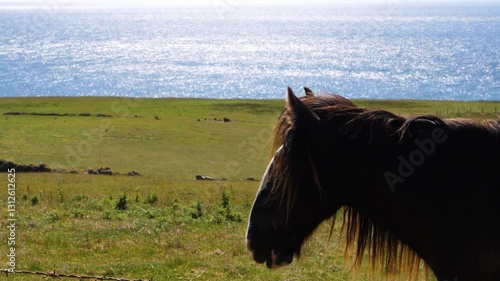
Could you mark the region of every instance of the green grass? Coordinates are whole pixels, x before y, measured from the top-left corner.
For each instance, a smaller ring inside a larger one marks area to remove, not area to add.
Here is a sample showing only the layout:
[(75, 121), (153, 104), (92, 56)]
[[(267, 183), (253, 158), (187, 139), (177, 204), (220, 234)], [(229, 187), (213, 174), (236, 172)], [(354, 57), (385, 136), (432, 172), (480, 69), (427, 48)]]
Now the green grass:
[[(23, 163), (34, 163), (43, 162), (52, 167), (80, 170), (93, 167), (107, 166), (122, 172), (134, 170), (151, 175), (161, 175), (171, 179), (184, 179), (192, 177), (198, 173), (229, 178), (259, 176), (262, 170), (255, 162), (265, 162), (267, 155), (262, 149), (268, 141), (271, 132), (272, 122), (280, 112), (282, 102), (253, 101), (242, 107), (234, 107), (230, 101), (157, 99), (127, 100), (104, 98), (78, 98), (67, 100), (56, 98), (44, 98), (40, 99), (27, 99), (22, 103), (14, 99), (5, 99), (0, 107), (0, 113), (12, 111), (23, 112), (41, 112), (111, 114), (112, 118), (85, 117), (73, 116), (62, 117), (42, 116), (0, 116), (4, 132), (1, 144), (9, 149), (2, 152), (1, 157)], [(225, 123), (212, 121), (225, 117), (230, 118), (234, 122)], [(258, 114), (261, 108), (270, 113)]]
[[(55, 268), (56, 272), (163, 280), (349, 280), (349, 265), (343, 267), (341, 243), (336, 238), (327, 246), (328, 224), (323, 225), (308, 242), (302, 259), (287, 268), (271, 271), (252, 261), (244, 243), (246, 220), (259, 182), (244, 181), (248, 177), (259, 179), (268, 161), (271, 130), (283, 107), (284, 101), (170, 99), (70, 98), (2, 98), (0, 102), (0, 158), (22, 164), (46, 164), (50, 167), (78, 173), (17, 174), (17, 269), (48, 271)], [(355, 102), (364, 107), (384, 109), (403, 114), (429, 113), (447, 117), (497, 118), (494, 109), (500, 110), (500, 103), (473, 102), (383, 101), (360, 100)], [(84, 175), (83, 170), (103, 166), (123, 174), (118, 176)], [(26, 112), (72, 114), (89, 113), (93, 116), (58, 116), (2, 115), (7, 112)], [(0, 191), (0, 206), (7, 206), (7, 174), (0, 175), (5, 191)], [(193, 181), (197, 174), (227, 179), (227, 181)], [(0, 219), (0, 237), (7, 237), (6, 220)], [(7, 244), (2, 243), (0, 262), (5, 267)], [(9, 275), (12, 280), (33, 280), (33, 276)], [(131, 170), (140, 172), (143, 176), (135, 177), (122, 175)], [(213, 119), (231, 118), (232, 123), (217, 122)], [(108, 114), (113, 117), (96, 117), (95, 114)]]

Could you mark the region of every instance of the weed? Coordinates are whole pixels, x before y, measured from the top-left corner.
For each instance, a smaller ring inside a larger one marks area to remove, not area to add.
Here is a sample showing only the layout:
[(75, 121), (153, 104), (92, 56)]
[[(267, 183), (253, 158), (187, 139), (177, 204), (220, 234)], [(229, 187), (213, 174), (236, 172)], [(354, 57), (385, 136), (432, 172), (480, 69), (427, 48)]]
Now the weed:
[(181, 209), (182, 208), (182, 204), (181, 204), (179, 199), (177, 198), (176, 198), (172, 201), (171, 206), (174, 211), (177, 211)]
[(54, 210), (53, 210), (44, 215), (43, 220), (44, 220), (49, 223), (53, 223), (61, 219), (58, 212)]
[(108, 210), (106, 210), (103, 215), (102, 218), (103, 219), (109, 221), (113, 220), (112, 219), (111, 212)]
[(38, 204), (39, 202), (39, 198), (35, 195), (31, 197), (31, 205), (34, 206)]
[(157, 217), (159, 215), (153, 210), (143, 210), (145, 215), (148, 219), (153, 219)]
[(120, 196), (115, 206), (115, 209), (118, 210), (127, 210), (128, 208), (128, 199), (127, 195), (124, 194)]
[(251, 202), (248, 196), (245, 196), (244, 200), (243, 198), (242, 206), (245, 207), (249, 207), (251, 206)]
[(146, 197), (144, 201), (144, 203), (151, 204), (151, 205), (155, 204), (158, 200), (158, 196), (153, 192), (154, 193), (149, 193)]
[(77, 209), (72, 211), (72, 215), (74, 218), (81, 219), (85, 216), (84, 215), (81, 210)]
[(97, 202), (96, 207), (95, 205), (95, 210), (100, 211), (102, 211), (110, 208), (113, 204), (112, 200), (109, 199), (109, 197), (105, 197), (103, 198)]
[(80, 202), (89, 198), (85, 195), (76, 195), (72, 197), (71, 200), (71, 201), (76, 202)]
[(229, 192), (228, 192), (224, 190), (222, 193), (221, 200), (221, 205), (223, 209), (229, 209), (230, 207), (230, 196)]
[[(241, 213), (233, 211), (230, 204), (230, 194), (227, 190), (223, 190), (221, 198), (221, 207), (219, 211), (219, 214), (223, 216), (225, 222), (241, 222), (242, 218)], [(218, 222), (221, 222), (219, 217)]]
[(57, 197), (57, 201), (60, 203), (63, 203), (64, 201), (64, 196), (61, 189), (58, 189)]
[(199, 202), (197, 202), (193, 207), (191, 213), (191, 217), (194, 219), (198, 219), (202, 217), (203, 216), (203, 212), (201, 203)]

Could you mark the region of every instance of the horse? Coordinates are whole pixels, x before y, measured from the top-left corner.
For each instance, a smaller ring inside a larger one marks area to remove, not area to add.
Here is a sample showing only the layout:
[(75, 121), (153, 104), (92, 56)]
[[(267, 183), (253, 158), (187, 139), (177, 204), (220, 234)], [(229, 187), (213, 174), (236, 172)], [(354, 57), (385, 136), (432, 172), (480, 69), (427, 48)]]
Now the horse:
[(371, 110), (358, 107), (349, 100), (337, 95), (316, 95), (306, 87), (306, 95), (299, 99), (289, 87), (286, 105), (274, 128), (273, 155), (266, 169), (249, 216), (246, 243), (256, 263), (265, 263), (269, 269), (290, 265), (295, 257), (300, 257), (302, 246), (322, 222), (329, 219), (335, 220), (337, 212), (343, 215), (343, 230), (346, 241), (346, 251), (355, 249), (355, 266), (359, 266), (364, 255), (369, 255), (369, 267), (398, 278), (416, 279), (422, 267), (429, 268), (439, 281), (500, 280), (500, 120), (441, 119), (432, 115), (400, 116), (384, 110)]

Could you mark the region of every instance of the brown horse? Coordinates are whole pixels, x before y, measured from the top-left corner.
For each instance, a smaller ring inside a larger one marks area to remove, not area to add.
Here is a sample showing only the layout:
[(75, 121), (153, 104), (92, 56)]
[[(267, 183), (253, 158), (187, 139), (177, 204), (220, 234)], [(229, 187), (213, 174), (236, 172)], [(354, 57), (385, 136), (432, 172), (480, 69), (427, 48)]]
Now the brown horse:
[(264, 175), (250, 215), (247, 236), (247, 245), (255, 261), (272, 268), (290, 264), (294, 256), (299, 256), (304, 242), (321, 222), (336, 215), (338, 209), (343, 209), (343, 227), (346, 237), (346, 248), (356, 245), (356, 265), (360, 265), (363, 254), (368, 253), (371, 267), (399, 277), (415, 278), (421, 258), (440, 281), (500, 280), (500, 121), (486, 121), (478, 122), (462, 119), (441, 119), (435, 116), (426, 115), (407, 118), (380, 110), (368, 110), (357, 107), (347, 99), (334, 95), (316, 96), (306, 87), (306, 95), (299, 100), (289, 88), (287, 105), (276, 124), (274, 138), (274, 155)]

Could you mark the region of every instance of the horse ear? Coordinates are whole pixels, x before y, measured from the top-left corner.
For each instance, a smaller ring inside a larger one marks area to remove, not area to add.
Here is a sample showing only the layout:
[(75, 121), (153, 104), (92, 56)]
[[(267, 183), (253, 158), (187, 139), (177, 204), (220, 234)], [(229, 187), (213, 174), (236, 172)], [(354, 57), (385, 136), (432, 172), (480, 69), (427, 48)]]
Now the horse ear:
[(288, 86), (287, 99), (287, 104), (295, 125), (296, 127), (309, 128), (316, 126), (320, 123), (320, 117), (312, 110), (299, 99), (294, 93), (292, 89)]
[(304, 87), (305, 95), (310, 97), (314, 97), (314, 95), (313, 91), (308, 88), (309, 87)]

